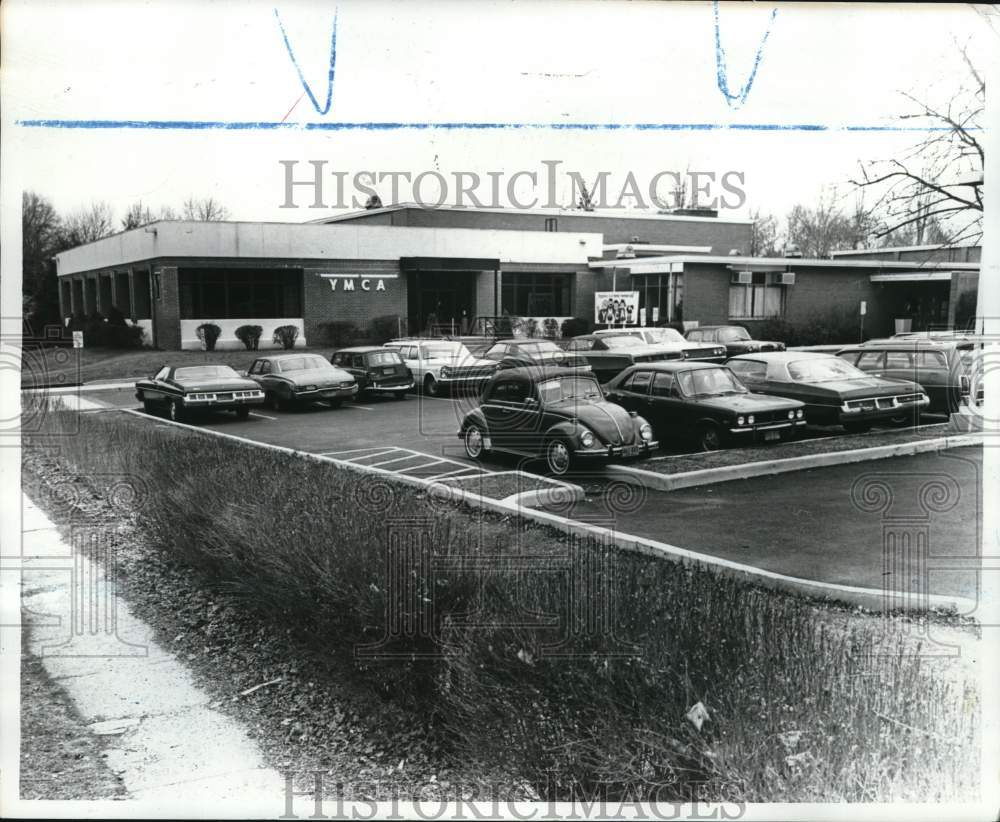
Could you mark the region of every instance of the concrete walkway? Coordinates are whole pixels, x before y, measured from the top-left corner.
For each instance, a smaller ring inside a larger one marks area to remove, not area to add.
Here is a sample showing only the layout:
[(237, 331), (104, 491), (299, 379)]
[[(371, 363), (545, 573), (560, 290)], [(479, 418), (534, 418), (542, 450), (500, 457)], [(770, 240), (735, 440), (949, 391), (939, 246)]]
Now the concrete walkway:
[(120, 774), (131, 799), (153, 802), (158, 807), (205, 809), (206, 804), (220, 801), (263, 815), (278, 814), (284, 806), (284, 778), (265, 766), (260, 750), (235, 721), (209, 706), (211, 697), (195, 684), (189, 672), (174, 656), (153, 641), (153, 629), (132, 614), (105, 573), (104, 553), (99, 530), (88, 526), (76, 528), (68, 545), (48, 517), (25, 496), (23, 500), (22, 606), (26, 623), (31, 626), (30, 652), (40, 658), (48, 674), (64, 688), (90, 730), (109, 741), (107, 763)]

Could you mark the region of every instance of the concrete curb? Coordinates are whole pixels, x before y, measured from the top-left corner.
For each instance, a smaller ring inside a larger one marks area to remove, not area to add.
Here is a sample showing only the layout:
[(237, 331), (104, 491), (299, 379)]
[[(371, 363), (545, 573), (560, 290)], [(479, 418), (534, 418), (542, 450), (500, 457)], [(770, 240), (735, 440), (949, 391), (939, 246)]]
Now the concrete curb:
[(270, 449), (316, 461), (335, 465), (361, 475), (374, 475), (422, 489), (439, 499), (456, 501), (508, 516), (518, 516), (549, 527), (558, 532), (614, 545), (618, 548), (690, 566), (695, 565), (763, 587), (779, 589), (825, 601), (858, 605), (875, 611), (901, 609), (911, 612), (933, 609), (952, 611), (960, 615), (974, 615), (977, 603), (964, 597), (928, 594), (920, 599), (913, 593), (831, 583), (795, 577), (692, 551), (668, 544), (569, 519), (560, 515), (527, 507), (523, 504), (488, 498), (441, 482), (396, 474), (384, 469), (347, 463), (335, 459), (276, 445), (259, 442), (235, 435), (149, 416), (133, 409), (118, 409), (122, 412), (160, 423), (241, 442), (254, 447)]
[(22, 388), (22, 393), (37, 394), (51, 394), (56, 395), (68, 393), (78, 393), (94, 391), (99, 391), (133, 389), (135, 385), (135, 381), (129, 382), (111, 383), (83, 384), (53, 387)]
[(757, 462), (671, 474), (665, 474), (629, 466), (615, 465), (607, 466), (608, 473), (619, 478), (651, 489), (667, 491), (790, 472), (922, 453), (966, 446), (983, 444), (983, 433), (970, 433), (910, 442), (844, 451), (800, 456), (762, 462)]

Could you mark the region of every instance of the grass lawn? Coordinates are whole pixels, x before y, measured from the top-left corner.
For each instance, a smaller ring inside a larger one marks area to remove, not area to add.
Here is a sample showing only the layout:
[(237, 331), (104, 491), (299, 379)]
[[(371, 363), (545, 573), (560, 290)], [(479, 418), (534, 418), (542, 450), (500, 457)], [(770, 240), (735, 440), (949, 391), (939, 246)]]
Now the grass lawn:
[[(95, 383), (130, 380), (151, 375), (162, 365), (170, 363), (186, 364), (217, 363), (227, 364), (238, 370), (247, 369), (257, 355), (282, 352), (278, 349), (254, 352), (245, 350), (207, 351), (166, 351), (150, 349), (131, 350), (51, 348), (41, 352), (25, 351), (22, 372), (22, 387), (28, 387), (57, 384)], [(336, 348), (328, 346), (323, 348), (308, 347), (295, 349), (296, 353), (312, 352), (328, 357)]]

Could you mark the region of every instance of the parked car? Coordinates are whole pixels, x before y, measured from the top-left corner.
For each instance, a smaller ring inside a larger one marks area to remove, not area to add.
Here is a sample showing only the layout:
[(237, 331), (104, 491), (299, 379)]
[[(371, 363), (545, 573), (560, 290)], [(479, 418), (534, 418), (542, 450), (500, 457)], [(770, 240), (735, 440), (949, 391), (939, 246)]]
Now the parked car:
[(499, 369), (486, 386), (479, 405), (465, 416), (458, 433), (470, 458), (478, 459), (492, 451), (502, 451), (532, 458), (544, 458), (549, 472), (555, 475), (565, 475), (579, 462), (602, 462), (646, 456), (658, 447), (651, 427), (645, 419), (606, 400), (597, 381), (591, 373), (554, 366), (532, 366)]
[(246, 419), (252, 407), (263, 405), (265, 394), (255, 382), (241, 375), (227, 365), (206, 364), (194, 366), (179, 366), (163, 365), (152, 377), (135, 382), (136, 398), (147, 412), (165, 411), (171, 420), (182, 421), (194, 410), (219, 410), (234, 411), (239, 419)]
[(797, 400), (752, 393), (728, 368), (716, 364), (685, 361), (673, 361), (631, 366), (606, 385), (606, 397), (627, 410), (636, 412), (650, 421), (659, 441), (671, 437), (694, 440), (703, 451), (716, 450), (729, 445), (753, 442), (767, 442), (791, 439), (805, 424), (803, 403)]
[(971, 404), (981, 405), (983, 401), (983, 385), (979, 379), (973, 387), (978, 343), (959, 339), (902, 337), (898, 335), (890, 339), (872, 340), (860, 345), (843, 348), (836, 355), (872, 376), (909, 380), (920, 384), (931, 401), (926, 411), (945, 414), (955, 413), (963, 406)]
[(309, 402), (322, 401), (332, 408), (338, 408), (345, 399), (353, 398), (357, 394), (358, 388), (355, 378), (345, 370), (332, 364), (319, 354), (283, 354), (257, 357), (247, 371), (247, 376), (258, 384), (265, 392), (266, 401), (276, 409), (285, 408)]
[(499, 368), (535, 366), (554, 366), (587, 370), (592, 370), (586, 359), (578, 354), (565, 351), (552, 341), (533, 339), (507, 339), (498, 341), (483, 354), (483, 358), (497, 363)]
[(429, 396), (437, 396), (456, 388), (469, 388), (477, 393), (497, 368), (497, 362), (475, 357), (465, 345), (458, 341), (438, 339), (414, 339), (392, 340), (384, 346), (389, 349), (397, 351), (412, 374), (416, 386)]
[(686, 331), (685, 338), (691, 342), (724, 344), (728, 358), (742, 354), (763, 351), (785, 351), (785, 343), (776, 341), (759, 341), (752, 338), (747, 329), (741, 326), (729, 325), (703, 326)]
[(588, 334), (575, 337), (568, 341), (565, 351), (574, 354), (578, 354), (586, 360), (599, 382), (604, 384), (633, 364), (669, 360), (679, 356), (679, 352), (668, 351), (658, 346), (647, 344), (637, 337), (628, 335)]
[(686, 340), (676, 329), (665, 327), (604, 329), (593, 332), (596, 336), (617, 336), (626, 335), (635, 337), (647, 344), (656, 346), (672, 354), (672, 358), (680, 358), (707, 361), (724, 362), (726, 358), (726, 348), (720, 344), (703, 344)]
[(379, 346), (359, 346), (339, 350), (332, 355), (331, 360), (332, 364), (348, 372), (357, 382), (357, 396), (390, 394), (400, 400), (404, 399), (408, 391), (414, 387), (412, 375), (396, 351)]
[(805, 416), (809, 423), (825, 425), (841, 425), (850, 432), (868, 431), (875, 421), (905, 421), (928, 406), (929, 400), (920, 385), (910, 381), (887, 379), (868, 374), (833, 354), (797, 352), (765, 352), (734, 357), (726, 365), (751, 391), (799, 400), (805, 404)]

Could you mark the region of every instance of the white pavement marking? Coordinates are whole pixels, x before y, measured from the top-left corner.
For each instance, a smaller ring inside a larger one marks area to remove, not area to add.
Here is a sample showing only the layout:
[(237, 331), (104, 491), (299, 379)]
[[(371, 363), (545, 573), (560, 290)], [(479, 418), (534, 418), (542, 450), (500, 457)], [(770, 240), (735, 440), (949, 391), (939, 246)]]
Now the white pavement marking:
[(400, 469), (395, 473), (405, 473), (416, 470), (433, 466), (439, 464), (447, 462), (445, 459), (432, 459), (432, 462), (424, 463), (420, 465), (407, 468)]
[(489, 476), (496, 472), (486, 472), (476, 466), (467, 466), (461, 469), (444, 473), (436, 474), (428, 478), (439, 480), (461, 474), (469, 472), (476, 472), (482, 476)]
[[(266, 765), (258, 746), (233, 719), (209, 707), (211, 696), (196, 685), (189, 671), (173, 655), (153, 641), (153, 629), (135, 616), (113, 589), (113, 580), (102, 566), (64, 542), (44, 514), (25, 497), (23, 522), (33, 528), (33, 542), (24, 545), (34, 556), (24, 553), (22, 603), (31, 626), (30, 647), (50, 675), (67, 693), (84, 722), (91, 725), (109, 720), (119, 721), (124, 729), (107, 750), (107, 763), (120, 775), (131, 798), (156, 802), (234, 800), (256, 807), (284, 807), (284, 778)], [(66, 569), (53, 569), (52, 556), (65, 557)], [(46, 570), (31, 567), (33, 558), (46, 560)], [(79, 625), (81, 613), (88, 625)], [(85, 602), (100, 595), (104, 600)]]
[(392, 459), (375, 463), (369, 463), (374, 467), (378, 467), (398, 462), (414, 459), (425, 455), (421, 455), (414, 453), (410, 453), (400, 457), (396, 457)]
[(250, 416), (262, 418), (273, 421), (276, 421), (278, 418), (251, 411)]
[(341, 407), (345, 408), (352, 409), (350, 408), (361, 410), (370, 411), (375, 410), (370, 407), (353, 404), (348, 404)]

